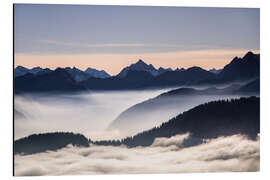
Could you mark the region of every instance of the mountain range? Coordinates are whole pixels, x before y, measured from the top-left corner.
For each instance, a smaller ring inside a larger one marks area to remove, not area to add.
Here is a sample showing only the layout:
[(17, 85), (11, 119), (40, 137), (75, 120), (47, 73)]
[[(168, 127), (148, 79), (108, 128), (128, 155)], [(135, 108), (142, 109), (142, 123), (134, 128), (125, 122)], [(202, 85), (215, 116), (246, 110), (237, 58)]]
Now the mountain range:
[(39, 75), (52, 72), (53, 71), (48, 68), (43, 69), (39, 67), (35, 67), (31, 69), (26, 68), (22, 66), (17, 66), (14, 71), (14, 77), (17, 77), (25, 75), (28, 73), (34, 74), (35, 75)]
[[(72, 88), (65, 89), (57, 87), (51, 86), (57, 82), (58, 77), (53, 77), (61, 74), (55, 72), (60, 70), (66, 72), (70, 75), (64, 77), (68, 78), (64, 80), (62, 75), (62, 80), (68, 83), (72, 82), (72, 86), (76, 86), (81, 88), (74, 88), (77, 90), (111, 90), (134, 89), (155, 88), (186, 85), (224, 84), (240, 81), (247, 81), (258, 78), (260, 74), (260, 55), (249, 52), (242, 58), (236, 57), (221, 70), (212, 71), (212, 70), (208, 71), (196, 66), (185, 69), (184, 68), (172, 70), (171, 68), (161, 68), (157, 69), (151, 64), (147, 64), (141, 60), (136, 63), (124, 68), (120, 72), (117, 76), (111, 76), (103, 70), (99, 71), (94, 69), (88, 68), (85, 72), (74, 67), (72, 68), (58, 68), (53, 71), (48, 68), (44, 69), (37, 67), (38, 68), (29, 69), (19, 66), (15, 69), (15, 92), (23, 92), (54, 91), (71, 91)], [(45, 80), (47, 76), (50, 77), (53, 82), (49, 83)], [(42, 89), (40, 84), (44, 84)], [(27, 88), (22, 86), (30, 86)]]
[(29, 73), (26, 74), (22, 76), (16, 77), (14, 81), (14, 85), (15, 93), (32, 92), (67, 92), (82, 91), (86, 91), (87, 89), (83, 86), (77, 83), (72, 77), (66, 70), (61, 68), (57, 68), (57, 69), (49, 73), (47, 73), (40, 75), (36, 75)]
[[(75, 67), (71, 68), (69, 67), (63, 68), (65, 70), (69, 73), (76, 82), (79, 82), (87, 79), (91, 77), (100, 78), (107, 78), (111, 76), (106, 72), (104, 70), (100, 70), (100, 71), (93, 68), (88, 68), (84, 71), (81, 70)], [(14, 76), (15, 78), (21, 76), (28, 74), (40, 75), (49, 73), (54, 71), (48, 68), (35, 67), (31, 69), (26, 68), (22, 66), (17, 66), (14, 70)]]

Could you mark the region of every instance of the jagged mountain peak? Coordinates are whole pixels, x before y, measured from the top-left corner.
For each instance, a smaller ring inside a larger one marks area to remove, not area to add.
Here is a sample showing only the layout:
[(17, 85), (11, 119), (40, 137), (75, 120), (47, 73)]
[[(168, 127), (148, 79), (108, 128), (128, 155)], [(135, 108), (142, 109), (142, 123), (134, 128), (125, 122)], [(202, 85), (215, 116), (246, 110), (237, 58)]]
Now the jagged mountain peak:
[(99, 70), (92, 68), (88, 67), (84, 72), (92, 76), (93, 77), (100, 78), (104, 78), (102, 79), (106, 78), (108, 78), (111, 76), (104, 70)]
[(152, 74), (152, 76), (156, 76), (160, 74), (159, 73), (157, 69), (155, 69), (155, 67), (151, 64), (149, 64), (149, 65), (145, 63), (142, 59), (139, 59), (136, 63), (132, 64), (131, 65), (126, 67), (116, 76), (121, 77), (122, 77), (122, 78), (126, 76), (129, 71), (144, 71), (148, 72)]
[(48, 68), (46, 68), (44, 69), (39, 66), (31, 68), (27, 68), (20, 65), (16, 67), (14, 73), (15, 71), (15, 77), (23, 76), (24, 75), (28, 73), (34, 74), (37, 75), (44, 74), (52, 71)]
[(245, 60), (253, 59), (257, 54), (255, 54), (251, 51), (250, 51), (246, 53), (242, 59)]
[(239, 60), (240, 60), (242, 59), (237, 56), (235, 56), (231, 62), (231, 64), (239, 62)]
[(152, 64), (149, 64), (149, 65), (142, 60), (140, 58), (136, 63), (129, 66), (130, 67), (136, 67), (140, 68), (138, 67), (143, 68), (148, 68), (155, 69)]
[(252, 51), (248, 51), (245, 56), (255, 55)]
[(220, 78), (225, 79), (228, 81), (235, 80), (235, 79), (242, 80), (254, 78), (259, 77), (260, 71), (260, 55), (258, 54), (254, 54), (253, 52), (249, 51), (242, 58), (234, 57), (232, 61), (228, 64), (227, 64), (219, 74)]
[(141, 59), (140, 59), (134, 64), (147, 64)]

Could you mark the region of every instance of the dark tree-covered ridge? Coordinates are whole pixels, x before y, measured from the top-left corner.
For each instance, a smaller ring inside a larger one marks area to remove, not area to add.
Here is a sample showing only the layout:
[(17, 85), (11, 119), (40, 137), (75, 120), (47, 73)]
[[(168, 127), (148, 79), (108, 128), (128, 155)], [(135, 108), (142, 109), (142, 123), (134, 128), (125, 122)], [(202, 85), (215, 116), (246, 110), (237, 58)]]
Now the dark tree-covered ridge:
[[(221, 99), (237, 96), (254, 96), (259, 94), (259, 79), (258, 79), (243, 85), (237, 84), (232, 84), (226, 87), (222, 88), (213, 87), (209, 87), (205, 89), (197, 89), (189, 87), (182, 87), (165, 92), (153, 98), (144, 101), (134, 105), (130, 107), (122, 112), (112, 121), (108, 127), (108, 130), (116, 129), (126, 134), (133, 135), (140, 131), (149, 129), (177, 115), (181, 112), (188, 110), (183, 108), (186, 104), (191, 108), (196, 106), (202, 103), (213, 101), (215, 96)], [(159, 117), (156, 115), (160, 112), (164, 112), (166, 108), (166, 113), (164, 114), (160, 113)], [(194, 103), (194, 99), (198, 99), (195, 101), (198, 103)], [(168, 116), (164, 115), (168, 113)], [(146, 123), (149, 126), (145, 126)], [(139, 114), (144, 114), (143, 116)]]
[(76, 134), (69, 132), (56, 132), (54, 133), (35, 134), (16, 140), (14, 143), (14, 153), (17, 154), (30, 154), (43, 152), (48, 151), (54, 151), (62, 148), (68, 145), (68, 144), (72, 144), (73, 146), (77, 146), (88, 147), (89, 145), (89, 140), (84, 135), (80, 134)]
[(200, 143), (200, 139), (209, 139), (221, 136), (229, 136), (237, 134), (245, 135), (254, 140), (260, 132), (260, 97), (250, 97), (248, 98), (242, 98), (238, 99), (214, 101), (200, 105), (178, 115), (167, 122), (162, 124), (147, 131), (142, 132), (132, 137), (128, 137), (121, 140), (117, 140), (93, 141), (80, 134), (69, 133), (61, 132), (40, 134), (36, 134), (23, 138), (19, 139), (14, 142), (14, 154), (29, 154), (57, 150), (71, 144), (74, 146), (88, 147), (90, 142), (97, 145), (111, 145), (115, 146), (124, 145), (128, 147), (145, 146), (150, 146), (153, 142), (155, 138), (162, 137), (170, 137), (179, 134), (190, 133), (192, 140), (191, 144)]
[(247, 136), (252, 139), (255, 139), (260, 131), (260, 98), (256, 97), (250, 97), (248, 98), (244, 98), (228, 100), (224, 100), (214, 101), (197, 106), (187, 111), (180, 114), (174, 118), (163, 124), (158, 127), (155, 127), (150, 130), (140, 133), (132, 137), (128, 137), (124, 139), (120, 140), (98, 141), (94, 142), (94, 144), (101, 145), (119, 145), (123, 144), (129, 147), (144, 146), (150, 146), (153, 142), (155, 138), (162, 137), (170, 137), (178, 134), (191, 133), (193, 138), (198, 138), (202, 139), (215, 138), (221, 136), (228, 136), (238, 134), (242, 134)]

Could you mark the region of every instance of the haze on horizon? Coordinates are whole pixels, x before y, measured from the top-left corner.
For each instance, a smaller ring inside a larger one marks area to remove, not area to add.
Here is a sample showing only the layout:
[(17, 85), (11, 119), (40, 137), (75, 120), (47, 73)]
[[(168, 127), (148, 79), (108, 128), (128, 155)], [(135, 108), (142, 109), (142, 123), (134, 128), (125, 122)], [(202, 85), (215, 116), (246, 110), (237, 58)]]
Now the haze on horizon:
[(221, 68), (228, 63), (236, 56), (242, 57), (248, 51), (252, 51), (258, 54), (260, 47), (260, 10), (257, 8), (240, 8), (164, 7), (130, 6), (104, 6), (82, 5), (51, 5), (15, 4), (14, 10), (15, 66), (20, 65), (30, 68), (35, 66), (46, 67), (53, 69), (57, 67), (76, 67), (84, 70), (88, 67), (105, 70), (112, 75), (119, 73), (121, 69), (141, 59), (157, 68), (161, 67), (168, 68), (187, 68), (193, 66), (199, 66), (206, 69), (217, 68)]

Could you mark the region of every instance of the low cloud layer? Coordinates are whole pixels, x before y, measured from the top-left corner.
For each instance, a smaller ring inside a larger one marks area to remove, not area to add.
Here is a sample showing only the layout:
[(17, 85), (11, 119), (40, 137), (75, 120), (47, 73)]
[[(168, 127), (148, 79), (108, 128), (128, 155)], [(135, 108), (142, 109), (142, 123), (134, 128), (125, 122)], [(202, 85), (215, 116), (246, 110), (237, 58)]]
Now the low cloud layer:
[(15, 176), (64, 175), (100, 174), (114, 174), (137, 173), (180, 173), (203, 172), (245, 171), (258, 171), (260, 167), (260, 142), (259, 137), (256, 141), (248, 140), (245, 136), (236, 135), (228, 137), (220, 137), (216, 139), (205, 141), (203, 144), (187, 148), (181, 148), (181, 144), (188, 136), (188, 134), (175, 136), (170, 138), (157, 138), (154, 142), (152, 146), (148, 147), (127, 148), (123, 146), (119, 147), (103, 146), (97, 146), (93, 145), (88, 148), (81, 148), (70, 146), (55, 152), (48, 152), (24, 156), (18, 155), (15, 156)]
[(171, 89), (161, 89), (159, 90), (131, 91), (114, 91), (98, 92), (92, 91), (89, 93), (84, 93), (69, 95), (38, 94), (19, 96), (15, 96), (15, 139), (16, 139), (36, 133), (41, 133), (59, 131), (69, 131), (79, 133), (81, 133), (94, 140), (101, 139), (111, 139), (123, 137), (116, 129), (109, 132), (105, 130), (112, 121), (122, 112), (131, 106), (148, 99), (156, 96)]

